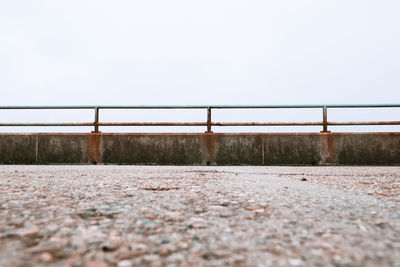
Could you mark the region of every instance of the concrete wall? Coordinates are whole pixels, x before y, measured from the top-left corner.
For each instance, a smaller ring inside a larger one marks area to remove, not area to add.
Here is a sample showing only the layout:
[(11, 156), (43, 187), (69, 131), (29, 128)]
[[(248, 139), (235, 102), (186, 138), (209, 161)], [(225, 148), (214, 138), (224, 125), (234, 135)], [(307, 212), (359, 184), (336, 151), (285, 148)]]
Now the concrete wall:
[(52, 134), (0, 134), (0, 164), (131, 164), (188, 165), (400, 165), (400, 133), (301, 133), (261, 134), (257, 133), (239, 134), (120, 134), (103, 133), (93, 134)]

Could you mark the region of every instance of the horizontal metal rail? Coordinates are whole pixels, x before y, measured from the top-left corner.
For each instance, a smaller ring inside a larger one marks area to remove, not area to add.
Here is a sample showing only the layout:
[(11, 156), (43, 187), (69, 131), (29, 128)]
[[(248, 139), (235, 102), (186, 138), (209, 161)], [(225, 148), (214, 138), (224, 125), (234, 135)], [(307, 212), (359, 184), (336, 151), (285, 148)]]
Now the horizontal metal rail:
[(12, 127), (25, 126), (94, 126), (94, 123), (92, 122), (88, 122), (86, 123), (0, 123), (0, 126), (8, 126)]
[[(347, 108), (351, 109), (358, 108), (400, 108), (400, 104), (370, 104), (366, 105), (354, 104), (348, 105), (214, 105), (206, 106), (202, 105), (182, 106), (104, 106), (106, 105), (98, 106), (19, 106), (0, 106), (0, 110), (69, 110), (73, 109), (80, 110), (84, 109), (89, 110), (94, 110), (94, 122), (85, 122), (75, 123), (71, 122), (63, 123), (0, 123), (0, 127), (3, 126), (15, 127), (22, 126), (89, 126), (94, 127), (94, 132), (99, 132), (99, 126), (207, 126), (207, 132), (210, 134), (212, 126), (323, 126), (322, 132), (328, 132), (328, 125), (333, 126), (368, 125), (400, 125), (400, 121), (380, 121), (330, 122), (327, 118), (327, 109), (338, 109)], [(212, 122), (211, 117), (211, 113), (212, 109), (322, 109), (322, 121), (312, 122)], [(207, 122), (99, 122), (99, 114), (101, 109), (157, 109), (203, 109), (207, 110)]]
[(270, 109), (279, 108), (283, 109), (302, 108), (321, 108), (325, 107), (330, 108), (391, 108), (400, 107), (400, 104), (342, 104), (336, 105), (329, 104), (325, 105), (149, 105), (143, 106), (137, 105), (133, 106), (115, 105), (100, 105), (96, 106), (92, 105), (66, 106), (0, 106), (0, 109), (97, 109), (95, 108), (102, 109), (205, 109), (209, 108), (216, 109)]

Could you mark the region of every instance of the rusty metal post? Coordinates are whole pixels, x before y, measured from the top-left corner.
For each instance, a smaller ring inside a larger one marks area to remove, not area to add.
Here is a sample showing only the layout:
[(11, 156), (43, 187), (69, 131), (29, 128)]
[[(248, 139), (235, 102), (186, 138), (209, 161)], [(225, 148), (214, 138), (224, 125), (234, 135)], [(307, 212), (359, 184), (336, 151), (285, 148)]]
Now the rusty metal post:
[(327, 106), (323, 106), (323, 131), (321, 132), (330, 132), (328, 131), (327, 116)]
[(207, 129), (206, 133), (212, 133), (211, 128), (211, 107), (207, 107)]
[(99, 132), (99, 125), (98, 127), (99, 119), (99, 108), (97, 107), (95, 107), (95, 112), (94, 127), (94, 131), (92, 132), (97, 133)]

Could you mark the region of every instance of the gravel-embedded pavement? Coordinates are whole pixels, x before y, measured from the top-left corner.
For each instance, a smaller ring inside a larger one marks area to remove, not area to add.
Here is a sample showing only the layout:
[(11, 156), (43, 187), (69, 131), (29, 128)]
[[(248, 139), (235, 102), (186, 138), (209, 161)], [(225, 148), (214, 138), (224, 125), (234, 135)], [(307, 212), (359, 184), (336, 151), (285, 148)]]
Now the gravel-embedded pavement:
[(400, 167), (260, 167), (140, 166), (0, 166), (0, 266), (76, 266), (93, 267), (118, 266), (122, 267), (135, 266), (400, 266)]

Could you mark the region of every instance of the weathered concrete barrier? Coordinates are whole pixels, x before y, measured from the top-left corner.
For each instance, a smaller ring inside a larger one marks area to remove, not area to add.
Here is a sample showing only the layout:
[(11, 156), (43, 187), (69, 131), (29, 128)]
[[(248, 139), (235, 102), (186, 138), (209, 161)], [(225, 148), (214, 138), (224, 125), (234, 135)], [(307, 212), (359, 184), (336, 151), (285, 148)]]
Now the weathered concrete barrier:
[(202, 134), (182, 133), (173, 134), (99, 133), (82, 134), (76, 133), (42, 133), (40, 134), (0, 134), (0, 164), (148, 164), (171, 165), (400, 165), (400, 133), (239, 133), (206, 133)]

